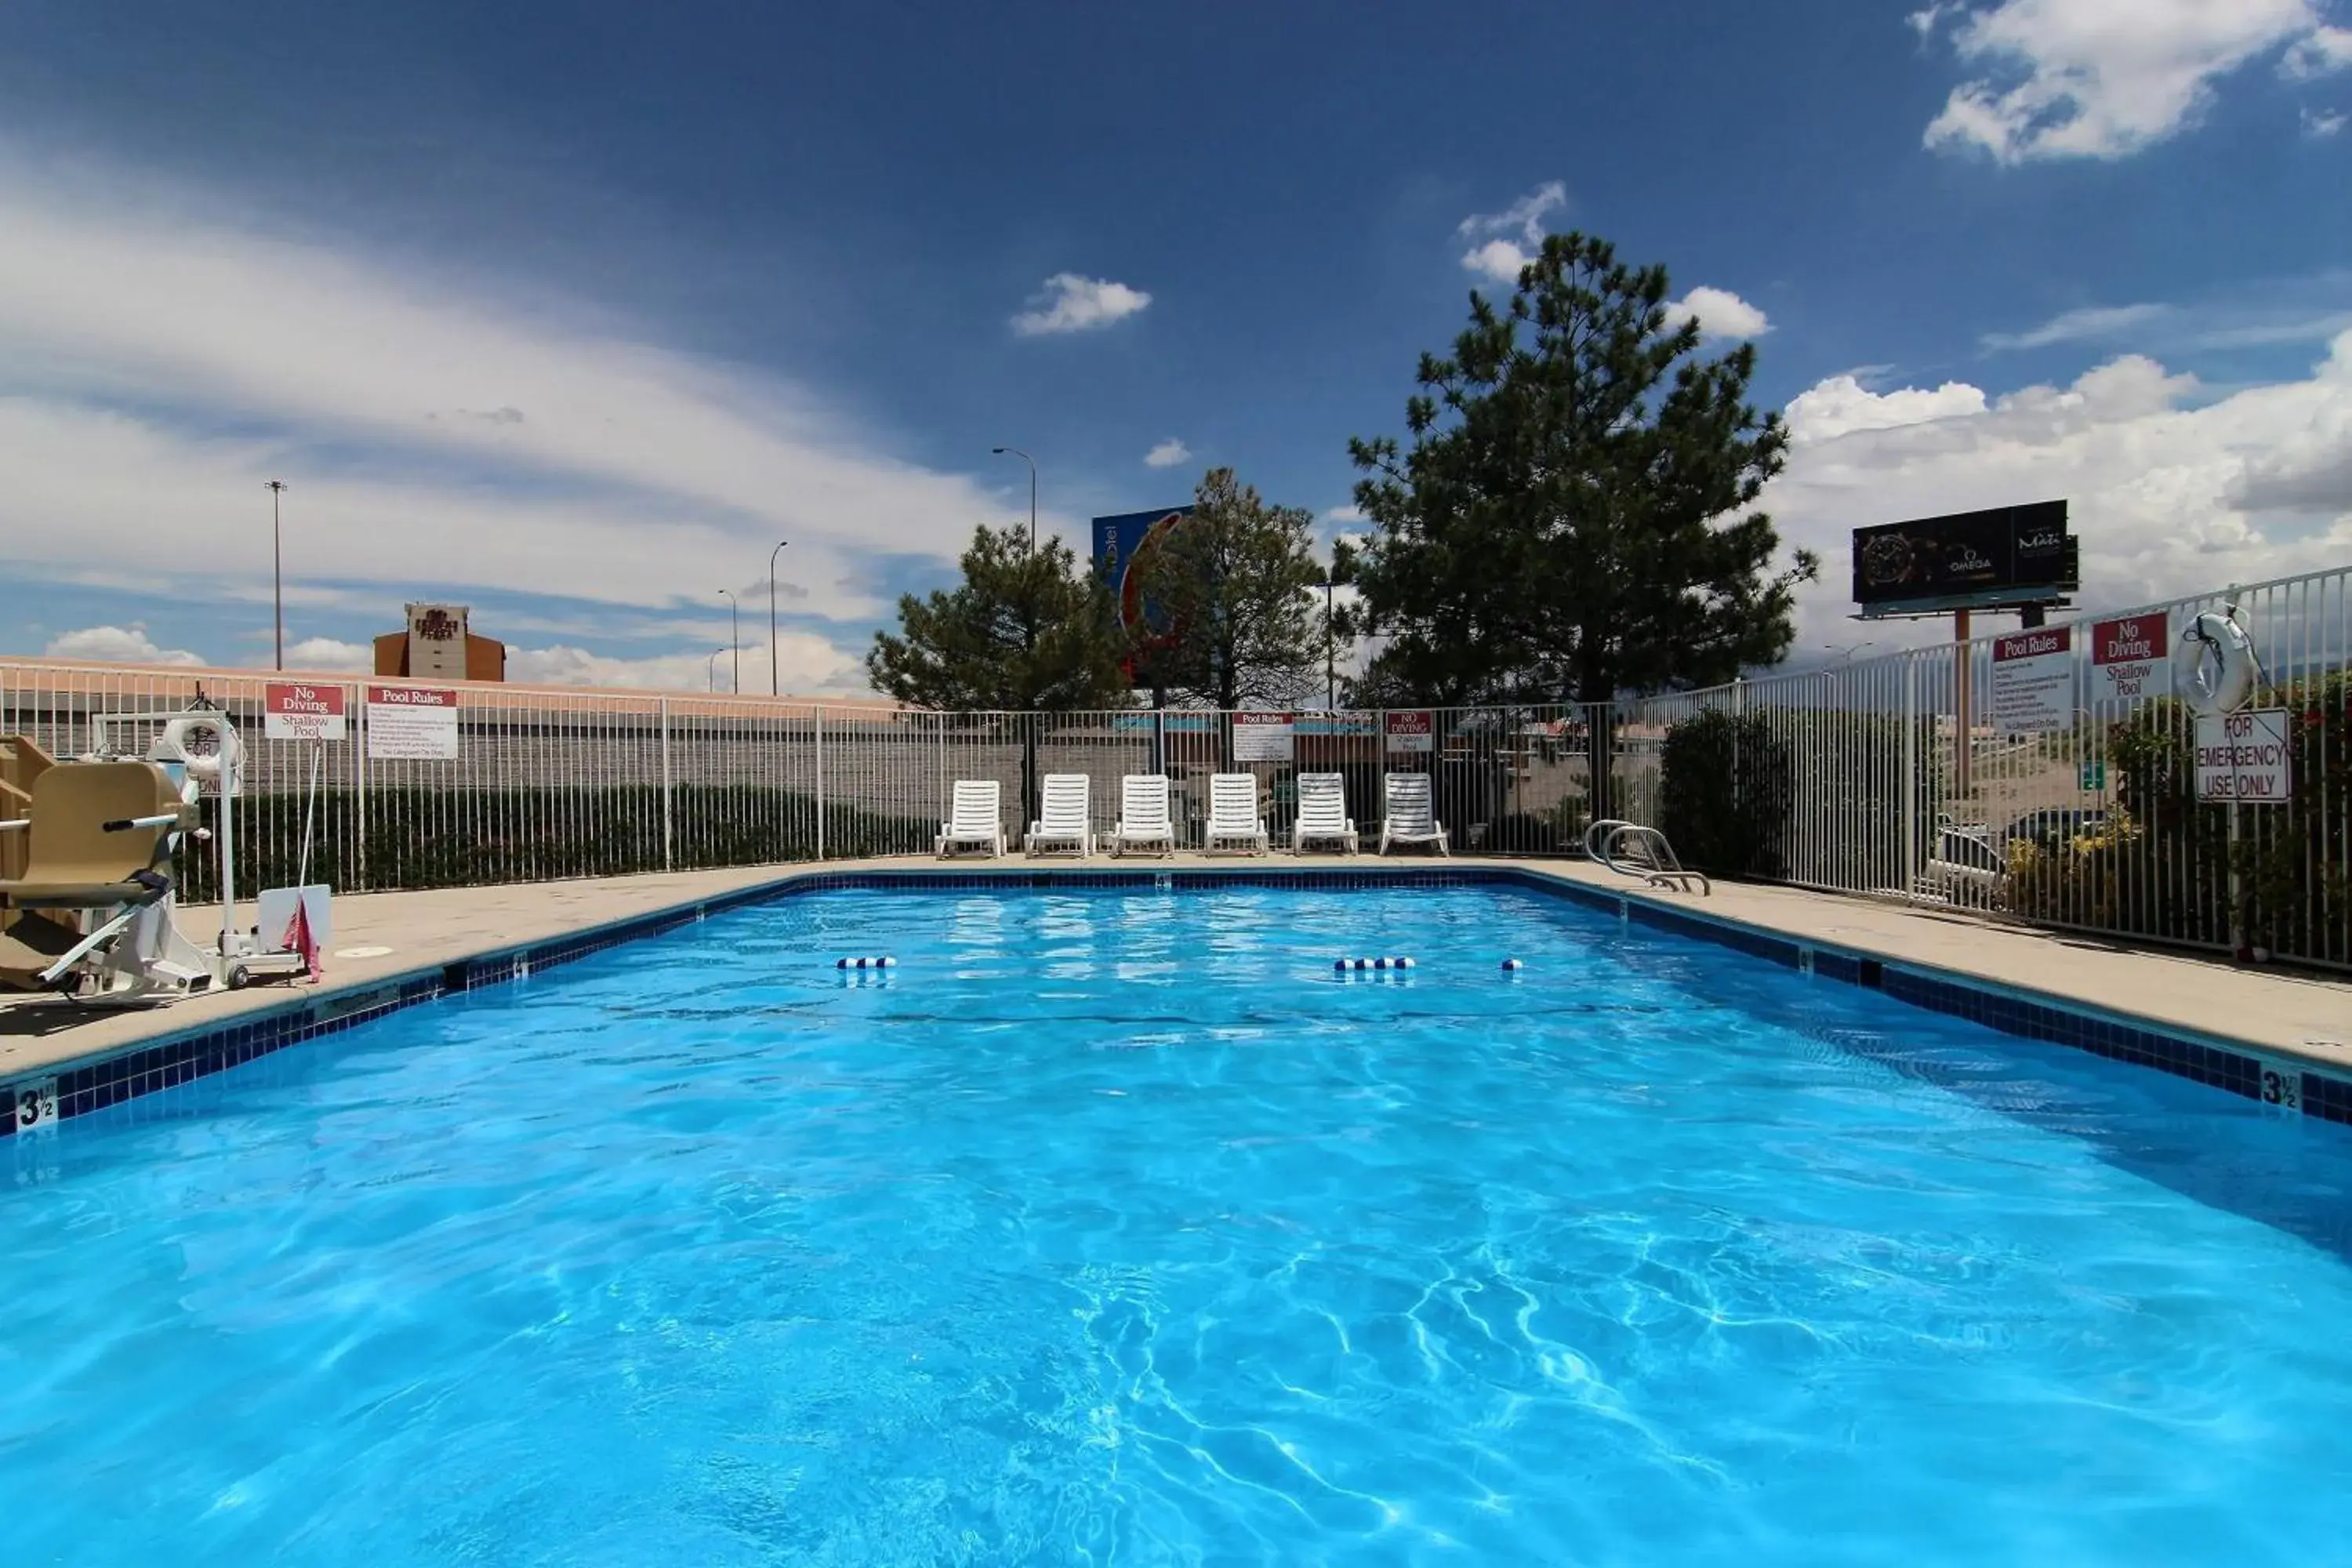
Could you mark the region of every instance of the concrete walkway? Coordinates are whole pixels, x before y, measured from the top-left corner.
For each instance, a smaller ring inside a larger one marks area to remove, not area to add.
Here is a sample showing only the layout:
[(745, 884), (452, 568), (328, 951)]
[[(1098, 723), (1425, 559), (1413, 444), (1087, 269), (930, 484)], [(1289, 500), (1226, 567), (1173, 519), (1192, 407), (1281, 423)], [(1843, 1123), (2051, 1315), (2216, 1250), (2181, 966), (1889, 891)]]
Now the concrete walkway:
[[(1590, 863), (1455, 859), (1452, 867), (1507, 866), (1911, 966), (1926, 966), (2142, 1021), (2156, 1029), (2184, 1029), (2271, 1054), (2304, 1058), (2342, 1071), (2352, 1068), (2352, 983), (2116, 945), (2084, 936), (2011, 928), (1955, 913), (1769, 887), (1719, 885), (1711, 899), (1651, 892)], [(318, 986), (275, 984), (192, 998), (163, 1008), (118, 1012), (82, 1009), (47, 996), (0, 1001), (0, 1079), (99, 1056), (300, 997), (363, 989), (463, 959), (822, 871), (940, 869), (929, 857), (345, 897), (335, 901), (324, 981)], [(1166, 861), (957, 862), (957, 873), (1243, 865), (1272, 872), (1344, 868), (1374, 873), (1428, 866), (1428, 859), (1235, 859), (1183, 855)], [(182, 928), (202, 942), (209, 910), (183, 910)]]

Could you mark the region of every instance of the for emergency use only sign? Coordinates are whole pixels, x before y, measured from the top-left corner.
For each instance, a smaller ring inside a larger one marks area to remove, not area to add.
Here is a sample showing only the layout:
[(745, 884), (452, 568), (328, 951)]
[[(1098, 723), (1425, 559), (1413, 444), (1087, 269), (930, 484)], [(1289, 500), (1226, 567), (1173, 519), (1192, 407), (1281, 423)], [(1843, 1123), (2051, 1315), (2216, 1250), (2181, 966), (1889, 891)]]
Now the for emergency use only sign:
[(2196, 790), (2199, 800), (2231, 804), (2284, 804), (2289, 800), (2292, 784), (2289, 748), (2289, 710), (2276, 709), (2199, 717), (2196, 725)]

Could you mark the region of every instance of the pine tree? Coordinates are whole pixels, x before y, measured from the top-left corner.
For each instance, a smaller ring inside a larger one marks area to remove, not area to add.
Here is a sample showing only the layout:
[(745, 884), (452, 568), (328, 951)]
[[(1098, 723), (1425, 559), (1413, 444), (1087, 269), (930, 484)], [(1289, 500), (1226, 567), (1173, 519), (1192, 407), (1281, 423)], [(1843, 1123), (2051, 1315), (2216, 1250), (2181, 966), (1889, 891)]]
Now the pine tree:
[[(1374, 527), (1356, 569), (1368, 628), (1388, 639), (1364, 683), (1366, 689), (1433, 703), (1608, 702), (1621, 695), (1717, 683), (1784, 657), (1793, 637), (1793, 588), (1819, 573), (1809, 551), (1775, 574), (1780, 537), (1755, 500), (1785, 459), (1786, 431), (1746, 401), (1756, 361), (1752, 343), (1705, 360), (1696, 321), (1669, 322), (1665, 269), (1622, 266), (1607, 242), (1575, 234), (1548, 237), (1504, 308), (1473, 292), (1470, 322), (1447, 358), (1423, 355), (1407, 409), (1409, 452), (1391, 437), (1350, 441), (1350, 457), (1366, 474), (1356, 498)], [(1607, 806), (1607, 735), (1598, 725), (1592, 737), (1595, 813)]]
[(1108, 595), (1093, 576), (1077, 573), (1073, 551), (1058, 541), (1046, 541), (1032, 552), (1022, 527), (993, 530), (982, 524), (961, 561), (964, 580), (954, 589), (900, 598), (900, 634), (877, 633), (866, 663), (874, 688), (908, 704), (942, 710), (1084, 710), (1129, 706), (1133, 700)]
[(1310, 592), (1323, 578), (1312, 553), (1313, 516), (1305, 510), (1268, 504), (1228, 468), (1211, 468), (1196, 487), (1194, 510), (1172, 528), (1139, 569), (1156, 631), (1136, 655), (1139, 679), (1175, 700), (1221, 708), (1289, 707), (1322, 682), (1326, 647), (1320, 611)]

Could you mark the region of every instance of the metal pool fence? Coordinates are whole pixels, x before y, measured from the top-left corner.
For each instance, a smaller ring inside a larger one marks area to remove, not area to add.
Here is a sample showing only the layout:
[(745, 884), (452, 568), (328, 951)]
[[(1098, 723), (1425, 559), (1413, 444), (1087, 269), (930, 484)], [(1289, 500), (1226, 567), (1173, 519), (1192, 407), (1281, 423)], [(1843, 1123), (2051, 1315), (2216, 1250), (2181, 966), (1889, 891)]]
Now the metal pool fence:
[[(248, 888), (309, 879), (359, 892), (929, 852), (956, 779), (997, 780), (1007, 837), (1017, 845), (1045, 773), (1087, 774), (1097, 828), (1114, 825), (1122, 775), (1156, 770), (1171, 777), (1180, 843), (1199, 844), (1214, 772), (1252, 772), (1276, 845), (1288, 840), (1300, 773), (1337, 773), (1368, 847), (1377, 835), (1386, 773), (1425, 771), (1456, 851), (1526, 857), (1580, 853), (1587, 823), (1609, 816), (1664, 828), (1685, 862), (1721, 874), (1985, 911), (2053, 926), (2352, 967), (2352, 570), (2336, 570), (2147, 607), (1693, 691), (1601, 705), (1534, 705), (1288, 715), (1190, 710), (941, 714), (881, 705), (457, 685), (455, 757), (389, 757), (360, 679), (310, 679), (341, 690), (347, 719), (340, 740), (268, 739), (262, 709), (272, 677), (251, 673), (0, 661), (0, 737), (21, 733), (58, 757), (89, 751), (100, 715), (166, 717), (201, 697), (228, 711), (247, 746), (246, 792), (236, 804), (240, 880)], [(2223, 805), (2200, 789), (2196, 720), (2171, 692), (2170, 653), (2194, 616), (2234, 604), (2264, 661), (2242, 749), (2256, 759), (2245, 802)], [(209, 892), (210, 868), (197, 856), (184, 868), (193, 897)]]

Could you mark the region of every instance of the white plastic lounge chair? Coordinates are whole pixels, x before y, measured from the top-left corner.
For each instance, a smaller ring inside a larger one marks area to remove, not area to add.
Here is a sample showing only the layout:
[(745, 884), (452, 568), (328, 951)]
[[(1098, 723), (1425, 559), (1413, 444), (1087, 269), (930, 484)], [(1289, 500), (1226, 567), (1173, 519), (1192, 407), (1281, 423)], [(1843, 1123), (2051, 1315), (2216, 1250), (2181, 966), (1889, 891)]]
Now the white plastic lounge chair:
[(1121, 818), (1115, 832), (1109, 836), (1109, 849), (1115, 856), (1150, 847), (1172, 856), (1176, 845), (1171, 816), (1169, 779), (1163, 774), (1126, 775), (1122, 783)]
[(1090, 780), (1084, 774), (1045, 775), (1042, 782), (1041, 818), (1032, 823), (1024, 841), (1024, 855), (1034, 856), (1058, 849), (1073, 852), (1082, 858), (1092, 855), (1094, 839), (1089, 822)]
[(1213, 853), (1222, 848), (1236, 848), (1244, 853), (1267, 854), (1270, 845), (1265, 822), (1258, 811), (1258, 780), (1251, 773), (1217, 773), (1211, 779), (1211, 809), (1204, 837), (1203, 850)]
[(978, 848), (995, 858), (1005, 854), (1005, 839), (1001, 821), (999, 784), (995, 781), (958, 780), (953, 787), (950, 820), (943, 824), (934, 851), (942, 858), (961, 848)]
[(1441, 856), (1450, 855), (1446, 829), (1434, 821), (1430, 774), (1415, 773), (1397, 773), (1385, 776), (1386, 813), (1382, 824), (1379, 852), (1384, 856), (1392, 845), (1433, 845)]
[(1346, 815), (1343, 780), (1338, 773), (1297, 774), (1297, 816), (1294, 831), (1293, 853), (1304, 853), (1310, 843), (1336, 844), (1350, 856), (1359, 852), (1359, 839), (1355, 825)]

